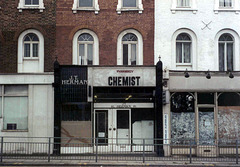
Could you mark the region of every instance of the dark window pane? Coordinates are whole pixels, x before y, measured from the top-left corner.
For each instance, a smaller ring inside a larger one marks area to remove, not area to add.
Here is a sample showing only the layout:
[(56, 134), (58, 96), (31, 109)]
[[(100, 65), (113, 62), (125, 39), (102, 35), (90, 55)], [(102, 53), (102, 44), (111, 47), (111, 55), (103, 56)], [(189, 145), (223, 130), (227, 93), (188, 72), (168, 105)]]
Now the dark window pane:
[(137, 52), (136, 48), (136, 44), (132, 44), (131, 47), (131, 65), (136, 65), (136, 52)]
[(136, 0), (123, 0), (123, 7), (136, 7)]
[(182, 63), (182, 43), (177, 42), (176, 45), (176, 62), (178, 63)]
[(25, 0), (25, 5), (31, 5), (31, 0)]
[(33, 44), (33, 57), (38, 57), (38, 44)]
[(32, 4), (35, 5), (39, 5), (39, 0), (32, 0)]
[(88, 44), (87, 53), (88, 51), (87, 55), (89, 55), (87, 57), (88, 65), (92, 65), (93, 63), (93, 45), (92, 44)]
[(218, 100), (218, 106), (240, 106), (240, 98), (239, 94), (235, 93), (221, 93), (223, 94), (219, 95)]
[(123, 44), (123, 65), (128, 65), (128, 44)]
[(129, 129), (129, 110), (117, 110), (117, 129)]
[(214, 104), (214, 93), (199, 93), (197, 94), (198, 98), (198, 104)]
[(24, 44), (24, 57), (30, 57), (30, 44)]
[(129, 33), (125, 35), (124, 36), (122, 39), (122, 41), (138, 41), (138, 39), (136, 35), (131, 33)]
[(233, 71), (233, 44), (232, 43), (228, 43), (227, 46), (227, 70), (229, 71)]
[(93, 37), (89, 34), (85, 33), (81, 34), (78, 38), (78, 41), (94, 41)]
[(219, 43), (219, 71), (224, 71), (224, 43)]
[(184, 63), (191, 63), (191, 49), (190, 45), (192, 44), (189, 43), (184, 43)]
[(93, 0), (79, 0), (79, 7), (92, 7), (93, 5)]

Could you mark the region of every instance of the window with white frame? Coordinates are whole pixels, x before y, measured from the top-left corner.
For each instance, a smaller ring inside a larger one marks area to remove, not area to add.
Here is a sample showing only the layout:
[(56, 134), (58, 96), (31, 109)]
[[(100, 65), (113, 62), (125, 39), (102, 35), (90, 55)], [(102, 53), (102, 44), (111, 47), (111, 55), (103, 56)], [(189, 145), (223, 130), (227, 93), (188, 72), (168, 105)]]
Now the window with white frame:
[(233, 5), (233, 4), (232, 0), (219, 0), (219, 7), (232, 7)]
[(23, 43), (24, 41), (24, 58), (38, 58), (39, 52), (39, 39), (36, 34), (32, 33), (27, 34), (24, 38)]
[(93, 49), (94, 41), (93, 37), (89, 34), (88, 33), (85, 33), (81, 34), (78, 38), (78, 45), (79, 55), (78, 53), (79, 57), (79, 63), (77, 64), (82, 65), (92, 65), (93, 63)]
[(177, 7), (190, 7), (190, 0), (177, 0)]
[(32, 72), (36, 73), (37, 72), (44, 72), (44, 39), (42, 34), (38, 31), (33, 29), (29, 29), (20, 34), (19, 38), (18, 39), (18, 72), (22, 73), (25, 72), (31, 73)]
[(178, 35), (176, 39), (176, 63), (179, 64), (187, 64), (185, 65), (189, 64), (190, 65), (192, 61), (191, 60), (191, 46), (192, 42), (190, 36), (186, 33), (182, 33)]
[(28, 128), (28, 86), (26, 85), (0, 85), (0, 103), (1, 109), (0, 107), (1, 114), (3, 111), (3, 130), (27, 130)]
[(43, 12), (43, 9), (45, 9), (44, 5), (43, 0), (19, 0), (19, 3), (17, 9), (20, 11), (18, 12), (22, 12), (23, 9), (39, 9), (40, 12)]
[(122, 39), (123, 57), (123, 65), (136, 65), (136, 60), (138, 40), (137, 36), (131, 33), (127, 33), (129, 34), (124, 35)]
[(135, 10), (139, 12), (140, 13), (142, 13), (143, 9), (143, 7), (142, 0), (118, 0), (117, 11), (118, 15), (119, 14), (123, 11), (131, 11)]
[(117, 48), (117, 65), (143, 65), (143, 39), (141, 34), (137, 31), (132, 29), (128, 29), (120, 33), (118, 37)]
[(95, 14), (99, 14), (98, 13), (100, 9), (99, 10), (98, 0), (74, 0), (73, 6), (72, 11), (73, 9), (73, 13), (77, 13), (78, 10), (87, 11), (95, 11)]
[(196, 13), (198, 9), (197, 10), (197, 5), (196, 0), (172, 0), (172, 5), (171, 10), (174, 15), (176, 12), (177, 11), (192, 11), (195, 15)]
[(72, 49), (73, 57), (73, 64), (76, 65), (99, 65), (99, 41), (97, 35), (92, 31), (87, 29), (83, 29), (76, 32), (73, 38), (73, 51)]
[(219, 58), (219, 71), (233, 71), (233, 56), (234, 58), (233, 52), (234, 54), (233, 50), (234, 42), (233, 38), (230, 34), (226, 33), (222, 35), (221, 35), (218, 42)]

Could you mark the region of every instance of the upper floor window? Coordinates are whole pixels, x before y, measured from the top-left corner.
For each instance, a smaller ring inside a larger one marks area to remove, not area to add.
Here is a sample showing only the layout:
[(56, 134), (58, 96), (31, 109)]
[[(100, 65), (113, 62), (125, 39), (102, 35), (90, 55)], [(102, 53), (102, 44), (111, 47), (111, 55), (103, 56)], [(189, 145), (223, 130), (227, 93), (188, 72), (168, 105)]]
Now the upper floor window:
[(79, 63), (77, 64), (82, 65), (92, 65), (93, 63), (93, 47), (94, 41), (93, 37), (90, 34), (84, 33), (82, 34), (78, 37), (78, 42), (79, 58)]
[(178, 0), (177, 2), (177, 6), (180, 7), (190, 7), (190, 0)]
[(143, 65), (143, 43), (142, 36), (138, 31), (131, 29), (123, 31), (118, 37), (117, 50), (117, 65)]
[(25, 5), (37, 5), (38, 7), (39, 3), (39, 0), (25, 0)]
[(226, 12), (224, 11), (231, 12), (236, 12), (234, 13), (238, 14), (240, 10), (239, 5), (239, 0), (215, 0), (214, 11), (216, 15), (219, 12)]
[(100, 9), (99, 10), (98, 0), (74, 0), (73, 6), (72, 11), (73, 9), (73, 13), (77, 13), (78, 10), (89, 11), (95, 11), (95, 14), (99, 14), (98, 13)]
[(27, 34), (24, 38), (24, 58), (38, 58), (39, 52), (39, 39), (36, 34), (32, 33)]
[(73, 38), (73, 64), (76, 65), (98, 65), (99, 63), (99, 41), (97, 35), (92, 31), (85, 29), (84, 29), (75, 33), (75, 34)]
[(122, 39), (123, 51), (123, 65), (136, 65), (136, 61), (137, 49), (138, 40), (137, 36), (131, 33), (126, 34)]
[(29, 29), (20, 34), (19, 38), (18, 39), (18, 72), (44, 72), (44, 39), (42, 34), (38, 31), (33, 29)]
[(192, 43), (191, 39), (189, 35), (185, 33), (182, 33), (178, 35), (176, 41), (176, 63), (179, 64), (191, 64), (191, 43)]
[(43, 0), (19, 0), (19, 3), (17, 9), (19, 9), (19, 12), (22, 12), (23, 9), (39, 9), (41, 13), (42, 11), (43, 13), (43, 9), (45, 9), (44, 5)]
[(219, 7), (232, 7), (232, 0), (219, 0)]
[(117, 11), (118, 15), (119, 14), (123, 11), (139, 11), (137, 12), (142, 13), (143, 9), (143, 7), (142, 0), (118, 0)]
[(197, 11), (197, 5), (196, 0), (172, 0), (172, 5), (171, 10), (173, 14), (177, 12), (175, 11), (191, 11), (195, 14)]
[(230, 34), (226, 33), (222, 35), (221, 35), (218, 42), (219, 56), (219, 71), (233, 71), (233, 56), (234, 58), (233, 52), (234, 54), (233, 50), (234, 42), (233, 38)]

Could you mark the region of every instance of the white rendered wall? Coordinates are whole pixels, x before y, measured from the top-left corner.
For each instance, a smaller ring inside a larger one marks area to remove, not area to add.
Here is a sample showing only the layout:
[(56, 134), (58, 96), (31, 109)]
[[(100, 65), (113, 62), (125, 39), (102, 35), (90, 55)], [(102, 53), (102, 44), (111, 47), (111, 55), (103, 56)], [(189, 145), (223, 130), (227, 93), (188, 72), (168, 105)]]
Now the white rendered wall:
[[(195, 56), (196, 60), (194, 66), (189, 70), (218, 70), (218, 60), (217, 37), (219, 32), (225, 29), (232, 30), (235, 40), (235, 44), (234, 70), (240, 70), (239, 61), (240, 54), (239, 53), (239, 45), (240, 23), (240, 14), (235, 11), (220, 11), (216, 14), (214, 11), (215, 4), (215, 0), (196, 0), (195, 8), (193, 9), (197, 11), (176, 11), (175, 13), (171, 11), (172, 5), (172, 0), (155, 0), (155, 63), (157, 63), (159, 55), (160, 55), (163, 62), (163, 68), (167, 68), (171, 70), (185, 70), (187, 67), (176, 67), (174, 60), (175, 53), (174, 48), (173, 36), (176, 31), (180, 29), (187, 29), (192, 31), (196, 36), (196, 54)], [(208, 23), (211, 22), (206, 28), (204, 23)], [(235, 1), (239, 3), (239, 0)]]

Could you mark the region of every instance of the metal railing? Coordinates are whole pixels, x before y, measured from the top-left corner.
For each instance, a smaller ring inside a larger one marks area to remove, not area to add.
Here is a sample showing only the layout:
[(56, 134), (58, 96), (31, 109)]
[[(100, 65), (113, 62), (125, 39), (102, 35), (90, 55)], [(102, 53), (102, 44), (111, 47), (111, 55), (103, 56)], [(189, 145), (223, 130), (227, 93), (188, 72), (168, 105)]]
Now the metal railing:
[[(53, 160), (77, 160), (97, 162), (106, 160), (115, 161), (138, 161), (142, 162), (151, 161), (185, 161), (189, 163), (200, 161), (203, 162), (232, 162), (238, 164), (239, 154), (239, 140), (229, 141), (223, 141), (219, 140), (209, 144), (201, 144), (203, 141), (189, 140), (177, 141), (162, 139), (134, 139), (136, 138), (126, 139), (100, 138), (60, 138), (22, 137), (1, 137), (0, 150), (0, 161), (3, 162), (8, 159), (29, 160), (43, 160), (49, 162)], [(60, 141), (62, 142), (55, 142)]]

